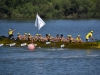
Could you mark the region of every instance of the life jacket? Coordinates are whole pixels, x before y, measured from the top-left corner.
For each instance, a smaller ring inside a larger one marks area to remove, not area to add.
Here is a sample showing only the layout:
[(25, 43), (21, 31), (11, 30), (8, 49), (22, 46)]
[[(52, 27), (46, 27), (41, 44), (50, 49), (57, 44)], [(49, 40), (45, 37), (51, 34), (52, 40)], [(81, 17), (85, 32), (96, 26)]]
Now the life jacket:
[(13, 34), (13, 31), (9, 31), (8, 33), (9, 35)]
[(86, 35), (86, 39), (90, 39), (88, 38), (92, 37), (92, 33), (90, 32)]
[(82, 39), (77, 37), (76, 40), (79, 41)]

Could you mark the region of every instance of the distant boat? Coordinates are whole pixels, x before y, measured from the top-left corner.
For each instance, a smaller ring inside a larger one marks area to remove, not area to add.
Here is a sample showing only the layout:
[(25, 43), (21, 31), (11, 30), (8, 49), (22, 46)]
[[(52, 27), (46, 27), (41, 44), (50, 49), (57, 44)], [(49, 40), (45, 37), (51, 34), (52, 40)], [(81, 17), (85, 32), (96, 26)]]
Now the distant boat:
[(38, 30), (42, 29), (40, 28), (42, 27), (46, 24), (45, 23), (40, 17), (37, 12), (35, 23), (35, 26), (38, 27)]

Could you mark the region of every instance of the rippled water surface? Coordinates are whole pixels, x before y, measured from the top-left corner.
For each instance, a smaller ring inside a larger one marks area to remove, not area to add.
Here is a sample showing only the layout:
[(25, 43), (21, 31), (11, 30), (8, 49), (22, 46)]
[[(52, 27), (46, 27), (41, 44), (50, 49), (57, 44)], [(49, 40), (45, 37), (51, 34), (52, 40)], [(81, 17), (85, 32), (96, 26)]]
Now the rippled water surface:
[[(7, 47), (2, 46), (1, 48), (0, 46), (0, 75), (99, 75), (100, 73), (100, 49), (72, 49), (54, 48), (37, 48), (33, 51), (30, 51), (26, 48), (28, 47), (11, 47), (5, 46)], [(15, 38), (17, 33), (21, 33), (23, 35), (25, 32), (30, 33), (33, 35), (34, 35), (37, 33), (39, 33), (43, 35), (41, 36), (45, 36), (46, 33), (50, 33), (53, 37), (54, 36), (57, 34), (63, 34), (65, 38), (68, 34), (70, 34), (74, 37), (78, 37), (77, 36), (79, 33), (84, 41), (85, 41), (85, 35), (91, 30), (95, 31), (94, 32), (93, 34), (94, 38), (98, 39), (99, 41), (100, 37), (100, 20), (96, 20), (92, 19), (93, 20), (45, 20), (46, 24), (39, 32), (37, 29), (34, 25), (34, 20), (0, 20), (0, 35), (4, 35), (7, 36), (8, 34), (8, 28), (15, 29), (17, 30), (14, 32)]]

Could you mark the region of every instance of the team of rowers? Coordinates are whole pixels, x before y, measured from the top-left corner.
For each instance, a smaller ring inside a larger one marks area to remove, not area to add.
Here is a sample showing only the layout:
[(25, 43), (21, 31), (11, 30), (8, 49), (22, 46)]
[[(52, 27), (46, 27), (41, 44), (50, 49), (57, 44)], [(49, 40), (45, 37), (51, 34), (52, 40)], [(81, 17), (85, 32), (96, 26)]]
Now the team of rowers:
[(61, 35), (57, 34), (56, 37), (52, 37), (50, 34), (46, 34), (45, 37), (41, 37), (43, 36), (41, 34), (37, 34), (34, 36), (30, 35), (30, 32), (29, 34), (25, 33), (23, 36), (18, 33), (17, 36), (17, 40), (32, 40), (33, 38), (33, 41), (51, 41), (56, 42), (60, 41), (65, 42), (82, 42), (80, 35), (77, 35), (79, 36), (75, 39), (70, 35), (69, 34), (67, 38), (64, 38), (62, 34)]
[[(28, 41), (32, 40), (33, 42), (36, 41), (43, 41), (41, 42), (47, 41), (60, 42), (58, 41), (67, 42), (83, 42), (79, 34), (77, 37), (78, 38), (74, 38), (70, 35), (69, 35), (65, 38), (64, 39), (63, 34), (59, 35), (58, 33), (56, 36), (56, 37), (51, 36), (50, 34), (46, 34), (45, 37), (41, 37), (43, 36), (41, 34), (37, 34), (34, 36), (32, 36), (29, 32), (28, 34), (26, 33), (23, 35), (22, 35), (19, 33), (17, 33), (17, 37), (16, 40), (30, 40)], [(90, 37), (91, 39), (92, 37), (92, 35), (93, 31), (90, 31), (86, 36), (86, 40), (88, 43)], [(14, 38), (13, 32), (16, 30), (11, 30), (10, 28), (8, 33), (9, 37), (8, 35), (9, 39), (13, 37)]]

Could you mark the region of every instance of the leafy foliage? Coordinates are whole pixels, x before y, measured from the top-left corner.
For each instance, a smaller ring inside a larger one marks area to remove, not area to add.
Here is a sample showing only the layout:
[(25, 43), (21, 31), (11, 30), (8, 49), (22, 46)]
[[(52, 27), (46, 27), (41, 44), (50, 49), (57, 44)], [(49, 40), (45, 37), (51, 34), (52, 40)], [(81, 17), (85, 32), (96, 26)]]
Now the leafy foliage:
[(35, 18), (36, 13), (40, 13), (38, 14), (43, 18), (100, 18), (100, 0), (0, 0), (0, 18), (19, 18), (17, 19), (23, 18), (21, 19), (26, 18)]

